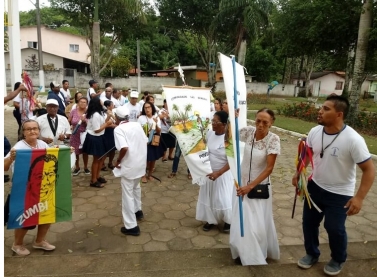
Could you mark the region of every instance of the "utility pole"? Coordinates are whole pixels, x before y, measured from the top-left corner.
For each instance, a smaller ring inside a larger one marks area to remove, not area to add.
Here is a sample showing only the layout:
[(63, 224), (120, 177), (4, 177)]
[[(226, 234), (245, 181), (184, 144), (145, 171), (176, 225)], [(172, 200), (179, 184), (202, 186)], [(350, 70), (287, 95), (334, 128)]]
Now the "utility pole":
[(138, 39), (137, 42), (137, 62), (138, 78), (138, 92), (141, 93), (141, 81), (140, 77), (141, 79), (140, 72), (140, 43)]
[(37, 31), (38, 51), (39, 69), (39, 86), (40, 92), (44, 92), (45, 90), (44, 76), (43, 63), (42, 44), (41, 34), (41, 30), (40, 13), (39, 0), (36, 0), (36, 11)]

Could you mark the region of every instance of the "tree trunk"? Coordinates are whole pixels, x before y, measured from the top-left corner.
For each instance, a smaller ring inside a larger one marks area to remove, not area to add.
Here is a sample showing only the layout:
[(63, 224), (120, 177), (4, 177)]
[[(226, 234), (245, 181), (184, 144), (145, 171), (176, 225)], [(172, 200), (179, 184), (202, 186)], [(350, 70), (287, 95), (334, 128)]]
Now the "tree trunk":
[(359, 25), (357, 45), (356, 49), (354, 67), (352, 79), (352, 84), (350, 94), (350, 103), (349, 122), (352, 126), (356, 121), (359, 105), (360, 94), (362, 82), (364, 81), (365, 77), (364, 71), (367, 53), (370, 30), (372, 22), (372, 12), (373, 0), (364, 0), (363, 8), (361, 13)]
[(245, 61), (247, 48), (247, 43), (246, 39), (243, 39), (240, 44), (240, 46), (238, 50), (238, 61), (237, 61), (240, 65), (244, 66), (245, 65)]
[(99, 10), (98, 0), (95, 0), (95, 5), (94, 18), (92, 34), (92, 43), (93, 47), (91, 65), (91, 74), (94, 79), (98, 81), (99, 76), (100, 64), (100, 25), (98, 17), (98, 8)]
[(348, 53), (347, 60), (347, 66), (345, 76), (345, 80), (344, 87), (342, 92), (342, 96), (346, 98), (350, 97), (349, 96), (350, 84), (350, 80), (352, 79), (353, 73), (353, 69), (355, 52), (353, 46), (351, 46)]
[(313, 96), (309, 94), (310, 83), (310, 79), (314, 66), (314, 64), (315, 58), (311, 56), (308, 56), (306, 61), (305, 70), (305, 91), (306, 97)]

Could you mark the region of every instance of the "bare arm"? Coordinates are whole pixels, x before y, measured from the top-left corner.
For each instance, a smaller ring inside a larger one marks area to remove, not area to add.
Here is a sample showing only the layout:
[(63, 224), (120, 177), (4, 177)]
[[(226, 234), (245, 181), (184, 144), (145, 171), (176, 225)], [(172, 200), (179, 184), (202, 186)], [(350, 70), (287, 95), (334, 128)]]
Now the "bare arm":
[(271, 155), (267, 155), (267, 163), (266, 167), (260, 174), (257, 178), (251, 181), (245, 186), (239, 187), (237, 190), (237, 194), (238, 196), (242, 196), (247, 194), (257, 185), (271, 175), (272, 172), (276, 161), (277, 155), (278, 154), (269, 154)]
[(219, 170), (211, 173), (206, 176), (209, 177), (209, 179), (214, 180), (215, 180), (223, 174), (230, 169), (229, 163), (225, 163), (227, 164), (225, 165)]
[(21, 85), (14, 91), (10, 93), (6, 96), (4, 98), (4, 104), (5, 104), (9, 101), (15, 98), (21, 91), (26, 90), (25, 86), (23, 84), (19, 84)]
[(362, 175), (360, 185), (358, 190), (355, 196), (348, 201), (345, 207), (345, 208), (349, 208), (347, 212), (348, 217), (349, 216), (353, 215), (358, 214), (362, 207), (363, 201), (370, 189), (373, 184), (373, 182), (375, 178), (375, 170), (374, 165), (372, 159), (370, 159), (358, 165), (361, 170), (362, 170)]
[(128, 150), (128, 147), (122, 147), (124, 148), (120, 148), (122, 149), (120, 150), (118, 158), (114, 165), (115, 167), (120, 168), (120, 165), (121, 161), (126, 154)]

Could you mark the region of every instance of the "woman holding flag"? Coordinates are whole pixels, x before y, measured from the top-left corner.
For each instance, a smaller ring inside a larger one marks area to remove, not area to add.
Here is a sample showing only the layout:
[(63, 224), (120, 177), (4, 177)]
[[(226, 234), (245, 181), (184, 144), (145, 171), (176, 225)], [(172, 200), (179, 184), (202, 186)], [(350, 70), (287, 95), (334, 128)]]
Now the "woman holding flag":
[[(50, 147), (43, 141), (38, 139), (40, 134), (40, 129), (39, 125), (36, 121), (32, 120), (26, 120), (21, 127), (21, 135), (23, 139), (16, 143), (8, 154), (4, 159), (4, 171), (7, 171), (12, 165), (12, 172), (13, 170), (13, 163), (15, 159), (16, 155), (16, 150), (25, 149), (45, 149)], [(30, 254), (30, 252), (24, 245), (24, 238), (28, 230), (36, 228), (34, 225), (29, 227), (15, 229), (14, 233), (15, 237), (15, 240), (11, 248), (13, 252), (20, 256), (26, 256)], [(42, 250), (51, 251), (55, 249), (55, 246), (48, 243), (45, 239), (47, 233), (51, 224), (42, 224), (38, 225), (38, 229), (36, 239), (33, 245), (33, 248), (42, 249)]]
[[(279, 259), (280, 254), (276, 231), (273, 219), (272, 208), (272, 190), (270, 185), (270, 176), (273, 170), (277, 156), (280, 152), (280, 140), (278, 136), (268, 131), (275, 119), (274, 112), (265, 108), (257, 111), (255, 123), (256, 127), (248, 126), (239, 130), (240, 140), (245, 142), (244, 155), (241, 167), (241, 181), (242, 186), (237, 188), (234, 195), (230, 236), (230, 246), (233, 259), (245, 265), (258, 265), (267, 264), (266, 258)], [(253, 198), (249, 192), (259, 184), (265, 184), (270, 196), (266, 199), (261, 199)], [(240, 235), (240, 219), (238, 206), (239, 202), (235, 195), (243, 197), (243, 202), (244, 226), (245, 234), (242, 238)]]
[(207, 175), (208, 180), (205, 185), (200, 186), (196, 212), (196, 220), (207, 221), (203, 228), (204, 231), (208, 231), (215, 225), (224, 220), (223, 232), (228, 233), (230, 230), (230, 225), (232, 213), (232, 194), (234, 181), (226, 156), (224, 139), (226, 127), (228, 120), (228, 114), (223, 111), (219, 111), (214, 114), (212, 122), (212, 130), (209, 130), (207, 134), (207, 141), (210, 164), (213, 172)]

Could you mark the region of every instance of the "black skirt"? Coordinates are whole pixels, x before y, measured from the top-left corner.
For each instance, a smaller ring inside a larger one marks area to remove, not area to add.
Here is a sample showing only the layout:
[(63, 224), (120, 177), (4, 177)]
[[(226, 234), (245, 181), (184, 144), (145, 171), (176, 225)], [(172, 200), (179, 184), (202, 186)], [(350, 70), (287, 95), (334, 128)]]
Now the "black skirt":
[(106, 152), (107, 152), (113, 149), (115, 152), (115, 145), (114, 132), (114, 128), (110, 127), (109, 127), (105, 129), (104, 138), (104, 143)]
[(98, 136), (94, 136), (88, 133), (87, 134), (83, 145), (82, 152), (84, 153), (88, 153), (86, 154), (100, 157), (104, 155), (107, 152), (105, 148), (104, 137), (104, 135)]
[(159, 146), (155, 146), (148, 144), (147, 147), (147, 161), (149, 162), (158, 160), (162, 157), (165, 150), (162, 142), (160, 142)]
[(169, 132), (167, 133), (161, 133), (161, 138), (163, 145), (164, 143), (165, 148), (175, 148), (176, 142), (176, 137), (172, 134)]

